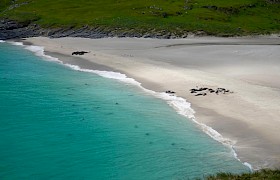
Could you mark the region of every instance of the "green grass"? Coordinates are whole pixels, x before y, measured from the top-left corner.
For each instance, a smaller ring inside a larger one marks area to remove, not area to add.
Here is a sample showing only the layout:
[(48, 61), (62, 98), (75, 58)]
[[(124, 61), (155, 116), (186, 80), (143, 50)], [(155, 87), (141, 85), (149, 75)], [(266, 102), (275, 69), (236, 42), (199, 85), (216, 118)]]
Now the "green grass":
[(219, 174), (214, 176), (210, 176), (205, 179), (210, 180), (279, 180), (280, 178), (280, 170), (260, 170), (262, 171), (257, 171), (253, 173), (246, 173), (238, 175), (231, 174), (225, 173), (219, 173)]
[(7, 8), (10, 4), (12, 2), (9, 0), (0, 0), (0, 12)]
[(171, 0), (78, 0), (19, 0), (15, 3), (29, 2), (29, 3), (13, 9), (4, 11), (10, 3), (10, 0), (0, 0), (0, 17), (4, 17), (26, 23), (34, 22), (44, 27), (71, 27), (78, 28), (82, 26), (97, 27), (101, 27), (106, 30), (143, 32), (152, 31), (156, 32), (165, 31), (172, 32), (176, 34), (181, 34), (185, 32), (205, 31), (207, 34), (225, 36), (255, 34), (280, 33), (280, 3), (269, 3), (265, 0)]

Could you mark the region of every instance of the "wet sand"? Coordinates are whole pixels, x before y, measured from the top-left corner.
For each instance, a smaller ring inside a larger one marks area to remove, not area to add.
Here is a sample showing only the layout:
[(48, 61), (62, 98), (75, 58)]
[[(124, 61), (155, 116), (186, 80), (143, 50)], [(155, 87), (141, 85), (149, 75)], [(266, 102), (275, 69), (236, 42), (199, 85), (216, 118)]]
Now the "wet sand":
[[(230, 140), (242, 162), (248, 162), (256, 169), (269, 167), (274, 168), (280, 168), (280, 136), (278, 132), (280, 127), (280, 39), (277, 35), (268, 37), (242, 38), (222, 38), (210, 37), (179, 39), (147, 39), (125, 38), (89, 39), (81, 38), (68, 38), (50, 39), (41, 37), (24, 39), (24, 42), (44, 47), (48, 54), (59, 58), (66, 63), (78, 65), (82, 68), (121, 72), (141, 83), (143, 87), (159, 92), (164, 92), (168, 90), (175, 91), (176, 95), (184, 98), (191, 103), (195, 113), (196, 121), (206, 124), (216, 130), (225, 138)], [(209, 93), (205, 96), (196, 96), (188, 90), (199, 87), (215, 88), (226, 88), (234, 93)], [(73, 51), (90, 51), (82, 56), (71, 56)]]

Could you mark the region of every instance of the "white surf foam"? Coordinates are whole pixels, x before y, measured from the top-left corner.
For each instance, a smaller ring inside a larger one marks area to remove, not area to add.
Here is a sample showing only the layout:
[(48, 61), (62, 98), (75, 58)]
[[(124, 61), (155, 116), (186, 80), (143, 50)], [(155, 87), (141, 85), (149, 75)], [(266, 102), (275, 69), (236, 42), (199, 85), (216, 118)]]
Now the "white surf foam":
[(0, 40), (0, 43), (4, 43), (6, 41)]
[[(80, 68), (79, 66), (70, 64), (65, 64), (57, 58), (49, 56), (44, 53), (44, 47), (29, 45), (24, 45), (20, 42), (12, 42), (12, 44), (17, 45), (24, 46), (25, 49), (32, 51), (35, 55), (40, 56), (47, 60), (54, 61), (62, 64), (74, 70), (79, 71), (93, 73), (103, 77), (117, 80), (126, 83), (135, 85), (139, 87), (148, 93), (158, 98), (165, 100), (169, 105), (175, 109), (177, 113), (186, 117), (191, 120), (199, 126), (202, 130), (204, 132), (212, 138), (217, 141), (231, 148), (233, 154), (235, 158), (241, 162), (236, 153), (233, 147), (234, 142), (229, 139), (223, 137), (222, 135), (212, 128), (204, 124), (197, 121), (194, 116), (195, 112), (191, 107), (191, 103), (187, 102), (184, 98), (163, 92), (159, 93), (145, 88), (138, 82), (135, 79), (127, 77), (126, 75), (118, 72), (106, 71), (95, 70), (87, 69)], [(245, 162), (243, 164), (248, 167), (252, 171), (253, 169), (249, 163)]]
[(24, 48), (25, 49), (26, 49), (32, 52), (37, 56), (43, 57), (46, 60), (53, 61), (61, 63), (63, 62), (61, 61), (57, 58), (50, 56), (46, 55), (44, 52), (44, 47), (31, 45), (25, 45), (21, 42), (9, 42), (10, 44), (18, 46), (23, 46)]
[(19, 46), (23, 46), (23, 43), (21, 42), (8, 42), (11, 43), (13, 45)]
[(129, 78), (124, 74), (117, 72), (107, 71), (93, 70), (80, 68), (79, 66), (70, 64), (64, 64), (64, 65), (69, 67), (73, 69), (74, 70), (85, 72), (93, 73), (106, 78), (118, 80), (123, 82), (139, 86), (140, 88), (141, 86), (141, 84), (133, 79), (131, 78)]
[(26, 49), (30, 51), (34, 52), (35, 55), (40, 56), (46, 59), (46, 60), (53, 61), (57, 62), (62, 63), (59, 59), (45, 54), (44, 52), (44, 48), (39, 46), (36, 46), (30, 45), (28, 46), (24, 46), (25, 48)]

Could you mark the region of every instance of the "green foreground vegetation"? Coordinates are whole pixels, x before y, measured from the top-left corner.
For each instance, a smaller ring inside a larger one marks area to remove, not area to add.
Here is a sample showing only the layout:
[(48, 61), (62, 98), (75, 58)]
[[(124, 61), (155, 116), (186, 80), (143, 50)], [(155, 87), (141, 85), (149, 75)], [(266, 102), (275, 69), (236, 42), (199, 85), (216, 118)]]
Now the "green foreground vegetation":
[(0, 0), (0, 18), (6, 18), (24, 23), (35, 23), (43, 27), (53, 28), (57, 27), (70, 28), (76, 28), (85, 27), (94, 28), (98, 27), (110, 30), (128, 31), (141, 33), (146, 32), (171, 32), (178, 35), (188, 32), (198, 32), (202, 31), (209, 35), (228, 36), (255, 34), (280, 33), (280, 0), (140, 0), (44, 0)]
[(215, 176), (211, 176), (206, 178), (208, 180), (279, 180), (280, 178), (280, 170), (260, 170), (262, 171), (258, 171), (251, 173), (247, 173), (239, 175), (235, 175), (226, 173), (221, 173)]

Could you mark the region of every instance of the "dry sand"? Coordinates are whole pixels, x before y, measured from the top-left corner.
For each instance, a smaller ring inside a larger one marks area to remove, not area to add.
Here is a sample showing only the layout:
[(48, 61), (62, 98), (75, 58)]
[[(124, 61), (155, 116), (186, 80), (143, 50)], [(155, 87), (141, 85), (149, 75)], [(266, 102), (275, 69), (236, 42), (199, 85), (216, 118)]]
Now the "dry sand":
[[(185, 98), (196, 112), (195, 116), (197, 121), (205, 124), (211, 127), (227, 138), (231, 140), (238, 155), (242, 162), (248, 162), (256, 169), (268, 167), (273, 168), (280, 168), (280, 51), (280, 38), (276, 36), (271, 37), (243, 38), (220, 38), (210, 37), (166, 40), (162, 39), (111, 38), (101, 39), (68, 38), (50, 39), (41, 37), (37, 38), (30, 38), (24, 41), (40, 46), (44, 46), (46, 51), (52, 55), (58, 57), (66, 63), (75, 64), (83, 68), (101, 70), (111, 70), (124, 73), (142, 83), (145, 88), (160, 92), (168, 90), (175, 91), (177, 96)], [(197, 97), (190, 93), (189, 89), (197, 87), (195, 86), (216, 88), (221, 87), (231, 90), (235, 93), (215, 95), (215, 93)], [(71, 56), (72, 51), (90, 51), (90, 53), (77, 57)]]

